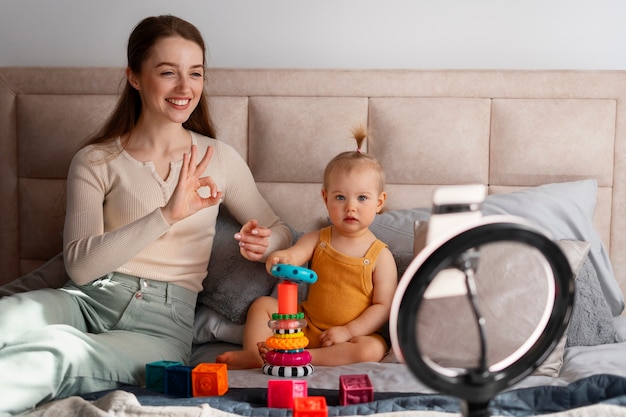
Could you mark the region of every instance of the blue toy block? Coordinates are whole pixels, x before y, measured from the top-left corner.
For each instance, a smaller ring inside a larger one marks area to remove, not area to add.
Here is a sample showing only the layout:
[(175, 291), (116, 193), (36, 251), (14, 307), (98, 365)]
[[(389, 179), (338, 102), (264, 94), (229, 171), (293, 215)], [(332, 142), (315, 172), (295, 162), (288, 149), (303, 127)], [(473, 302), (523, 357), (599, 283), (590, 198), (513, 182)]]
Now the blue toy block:
[(185, 365), (181, 362), (177, 361), (157, 361), (146, 364), (146, 388), (150, 389), (150, 390), (162, 393), (164, 392), (165, 376), (165, 369), (170, 366), (176, 366)]
[(165, 374), (164, 393), (172, 396), (189, 398), (193, 396), (191, 378), (193, 367), (181, 365), (175, 365), (173, 366), (169, 366), (165, 368)]

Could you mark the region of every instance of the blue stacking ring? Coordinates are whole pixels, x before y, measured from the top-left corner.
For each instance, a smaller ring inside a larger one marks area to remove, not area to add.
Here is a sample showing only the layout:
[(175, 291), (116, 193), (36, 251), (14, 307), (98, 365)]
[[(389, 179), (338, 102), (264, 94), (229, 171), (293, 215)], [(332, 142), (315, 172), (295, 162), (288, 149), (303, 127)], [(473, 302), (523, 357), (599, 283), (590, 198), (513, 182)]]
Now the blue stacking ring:
[(271, 274), (275, 277), (295, 282), (313, 283), (317, 281), (317, 274), (312, 270), (307, 268), (286, 264), (276, 264), (271, 267)]

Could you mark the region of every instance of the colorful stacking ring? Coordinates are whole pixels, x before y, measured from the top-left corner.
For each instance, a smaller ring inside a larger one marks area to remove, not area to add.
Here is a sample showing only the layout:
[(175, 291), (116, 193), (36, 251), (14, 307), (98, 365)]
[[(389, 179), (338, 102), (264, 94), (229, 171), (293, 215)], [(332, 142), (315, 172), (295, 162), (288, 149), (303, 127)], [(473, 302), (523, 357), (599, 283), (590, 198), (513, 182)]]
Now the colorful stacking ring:
[(304, 337), (304, 333), (301, 331), (297, 331), (299, 332), (291, 333), (285, 333), (281, 334), (275, 333), (273, 337), (279, 339), (295, 339)]
[(317, 281), (317, 274), (312, 270), (307, 268), (286, 264), (277, 264), (272, 266), (270, 271), (273, 276), (287, 280), (295, 282), (314, 283)]
[(283, 350), (304, 349), (309, 343), (309, 339), (305, 336), (294, 338), (283, 339), (272, 336), (266, 339), (266, 344), (268, 348), (273, 349)]
[(304, 348), (300, 348), (302, 349), (291, 349), (289, 350), (275, 349), (275, 351), (283, 353), (293, 354), (296, 353), (300, 353), (304, 351)]
[(307, 376), (312, 374), (314, 370), (313, 366), (310, 364), (302, 366), (276, 366), (268, 364), (263, 365), (263, 372), (268, 375), (283, 377), (302, 377)]
[(274, 329), (274, 334), (277, 335), (282, 335), (295, 334), (303, 331), (302, 330), (301, 328), (288, 328), (284, 329), (280, 328), (278, 329)]
[(298, 313), (290, 314), (286, 314), (272, 313), (272, 319), (275, 320), (297, 320), (304, 319), (304, 315), (303, 311)]
[(301, 366), (309, 364), (311, 361), (311, 354), (307, 351), (303, 351), (300, 353), (284, 353), (279, 351), (273, 350), (266, 353), (266, 357), (265, 358), (269, 364), (273, 365), (282, 366)]
[(304, 319), (287, 319), (283, 320), (268, 320), (268, 327), (273, 330), (286, 329), (301, 329), (307, 326), (307, 321)]

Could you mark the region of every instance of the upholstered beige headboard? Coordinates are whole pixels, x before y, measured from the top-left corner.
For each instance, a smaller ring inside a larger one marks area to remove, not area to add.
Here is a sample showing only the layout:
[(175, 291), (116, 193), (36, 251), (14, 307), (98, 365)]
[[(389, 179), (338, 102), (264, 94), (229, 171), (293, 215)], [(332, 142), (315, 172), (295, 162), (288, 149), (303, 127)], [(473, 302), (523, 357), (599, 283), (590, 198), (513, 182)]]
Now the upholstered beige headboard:
[[(433, 187), (444, 184), (487, 183), (492, 194), (546, 183), (595, 178), (600, 186), (594, 221), (609, 251), (622, 290), (626, 287), (626, 71), (487, 71), (215, 69), (208, 74), (207, 86), (219, 139), (234, 145), (247, 160), (260, 188), (280, 216), (298, 230), (307, 230), (325, 219), (325, 210), (319, 197), (321, 173), (326, 162), (339, 151), (355, 148), (350, 129), (362, 123), (370, 131), (369, 151), (379, 158), (386, 170), (389, 196), (387, 209), (429, 206)], [(61, 250), (64, 203), (64, 181), (71, 156), (86, 135), (93, 133), (111, 110), (124, 77), (121, 68), (0, 68), (0, 227), (0, 284), (31, 270)]]

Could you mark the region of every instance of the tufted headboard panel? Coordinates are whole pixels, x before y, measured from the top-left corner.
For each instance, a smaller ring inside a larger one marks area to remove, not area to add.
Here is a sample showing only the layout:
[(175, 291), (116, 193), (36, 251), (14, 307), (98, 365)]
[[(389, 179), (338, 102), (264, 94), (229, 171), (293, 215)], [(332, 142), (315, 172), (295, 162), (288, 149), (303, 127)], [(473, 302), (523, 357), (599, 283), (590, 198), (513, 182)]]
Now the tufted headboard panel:
[[(385, 166), (388, 185), (388, 209), (429, 206), (433, 188), (443, 184), (486, 183), (493, 194), (548, 183), (595, 178), (600, 186), (594, 221), (610, 253), (621, 288), (626, 290), (626, 174), (626, 72), (618, 71), (364, 70), (211, 69), (206, 84), (218, 138), (234, 146), (248, 162), (262, 192), (281, 217), (297, 230), (308, 230), (324, 221), (326, 214), (319, 195), (322, 170), (328, 160), (338, 152), (354, 148), (350, 130), (359, 125), (366, 126), (371, 137), (366, 146)], [(113, 107), (125, 77), (121, 68), (80, 68), (0, 67), (0, 211), (4, 218), (0, 225), (0, 284), (32, 270), (61, 251), (65, 176), (72, 155), (85, 137), (97, 130)]]

